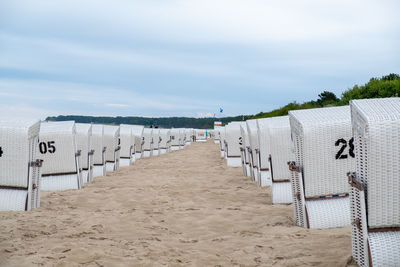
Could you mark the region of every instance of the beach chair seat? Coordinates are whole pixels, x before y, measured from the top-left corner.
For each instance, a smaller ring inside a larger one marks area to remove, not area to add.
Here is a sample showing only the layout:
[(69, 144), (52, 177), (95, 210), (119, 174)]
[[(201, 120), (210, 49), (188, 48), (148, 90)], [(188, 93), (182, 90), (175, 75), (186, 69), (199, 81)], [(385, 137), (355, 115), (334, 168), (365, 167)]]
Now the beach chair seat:
[(357, 163), (355, 172), (349, 172), (348, 180), (351, 186), (350, 197), (351, 222), (352, 234), (352, 256), (359, 266), (400, 266), (400, 168), (398, 163), (400, 156), (400, 98), (385, 98), (381, 99), (350, 100), (352, 124), (354, 137), (355, 155)]
[(307, 228), (321, 228), (342, 227), (350, 224), (350, 214), (349, 205), (347, 205), (350, 188), (346, 180), (346, 173), (355, 169), (355, 164), (350, 116), (350, 109), (348, 105), (343, 107), (333, 107), (314, 109), (289, 111), (289, 116), (291, 128), (291, 132), (296, 160), (289, 162), (290, 178), (294, 207), (294, 216), (298, 225)]
[(184, 149), (186, 141), (186, 137), (185, 130), (184, 128), (180, 128), (179, 131), (179, 145), (180, 143), (179, 149)]
[(93, 124), (92, 127), (92, 137), (91, 141), (92, 143), (92, 147), (94, 151), (93, 158), (93, 177), (104, 176), (106, 175), (106, 156), (105, 154), (107, 149), (104, 142), (104, 125), (97, 124)]
[(92, 125), (84, 123), (76, 123), (76, 137), (77, 147), (81, 152), (80, 162), (82, 179), (83, 183), (84, 184), (93, 180), (94, 156), (94, 151), (92, 148), (92, 141), (91, 143), (92, 135)]
[(121, 140), (120, 139), (120, 126), (104, 125), (104, 145), (106, 148), (105, 159), (106, 157), (106, 171), (109, 172), (115, 171), (119, 169), (120, 159)]
[(9, 210), (18, 211), (31, 210), (40, 207), (41, 170), (42, 162), (38, 154), (38, 149), (40, 122), (38, 121), (19, 122), (13, 121), (0, 121), (0, 211), (5, 211)]
[(132, 132), (132, 125), (122, 124), (120, 126), (120, 160), (119, 162), (120, 166), (128, 166), (132, 165), (135, 159), (135, 140), (134, 136)]
[(41, 190), (52, 191), (74, 189), (81, 189), (83, 185), (80, 162), (81, 164), (81, 150), (78, 150), (76, 139), (76, 127), (74, 121), (66, 121), (62, 122), (42, 122), (39, 137), (41, 143), (38, 144), (40, 155), (43, 160), (41, 186)]

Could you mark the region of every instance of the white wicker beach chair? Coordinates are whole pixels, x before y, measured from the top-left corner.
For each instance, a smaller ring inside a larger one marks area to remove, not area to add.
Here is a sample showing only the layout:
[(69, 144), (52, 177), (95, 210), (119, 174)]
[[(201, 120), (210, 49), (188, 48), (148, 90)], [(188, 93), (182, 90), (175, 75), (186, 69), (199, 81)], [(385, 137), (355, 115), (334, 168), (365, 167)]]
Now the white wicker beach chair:
[(120, 126), (104, 125), (104, 144), (106, 148), (105, 159), (106, 157), (106, 170), (109, 172), (115, 171), (119, 169), (120, 159), (120, 153), (121, 145), (120, 147), (121, 142), (120, 137)]
[(220, 148), (220, 156), (221, 158), (225, 158), (225, 150), (224, 152), (225, 148), (224, 146), (225, 142), (225, 126), (218, 128), (220, 139), (220, 144), (219, 142)]
[(80, 165), (82, 169), (81, 172), (83, 184), (92, 181), (93, 177), (94, 159), (94, 151), (92, 147), (92, 141), (91, 143), (92, 135), (92, 125), (84, 123), (76, 123), (76, 136), (77, 148), (81, 151), (81, 155), (80, 160), (81, 160)]
[(159, 149), (160, 155), (163, 154), (165, 154), (169, 152), (169, 145), (171, 141), (171, 130), (169, 129), (160, 129), (160, 140)]
[(173, 129), (172, 128), (170, 132), (171, 136), (171, 150), (174, 151), (179, 150), (180, 144), (180, 130), (176, 128)]
[(158, 156), (159, 154), (159, 148), (161, 140), (160, 139), (160, 129), (156, 128), (154, 128), (152, 132), (152, 138), (153, 142), (152, 151), (152, 156)]
[(153, 138), (153, 134), (152, 136), (153, 129), (151, 128), (144, 128), (143, 135), (143, 145), (142, 149), (143, 153), (143, 157), (150, 157), (152, 156)]
[[(272, 181), (270, 173), (270, 166), (269, 157), (271, 153), (270, 148), (270, 144), (268, 130), (267, 125), (270, 118), (264, 118), (256, 120), (257, 128), (257, 135), (259, 147), (256, 151), (256, 155), (257, 163), (259, 167), (258, 176), (258, 180), (259, 186), (272, 186)], [(289, 127), (289, 122), (288, 125)]]
[(256, 119), (252, 119), (254, 120), (248, 120), (246, 121), (249, 138), (250, 147), (247, 148), (249, 152), (250, 160), (251, 176), (254, 181), (258, 182), (258, 167), (257, 152), (259, 151), (258, 136), (257, 124)]
[(132, 133), (134, 137), (135, 141), (135, 146), (134, 150), (135, 156), (135, 160), (140, 159), (142, 156), (143, 137), (144, 126), (138, 125), (131, 125), (132, 129)]
[(128, 166), (132, 165), (135, 160), (135, 138), (132, 131), (132, 125), (122, 124), (120, 126), (120, 166)]
[(206, 142), (207, 140), (206, 130), (202, 129), (196, 129), (195, 132), (195, 136), (196, 134), (195, 138), (196, 142)]
[(295, 153), (295, 161), (289, 163), (289, 167), (292, 172), (291, 181), (295, 216), (298, 226), (310, 228), (324, 228), (341, 227), (350, 224), (349, 188), (345, 174), (355, 169), (355, 162), (353, 150), (353, 143), (350, 118), (350, 106), (289, 111), (291, 130)]
[(400, 153), (400, 98), (354, 100), (350, 102), (356, 162), (356, 171), (349, 174), (349, 181), (351, 185), (350, 199), (352, 232), (352, 252), (354, 260), (361, 266), (400, 266), (400, 167), (399, 163)]
[(66, 121), (64, 122), (42, 122), (40, 127), (39, 144), (40, 157), (44, 160), (42, 170), (41, 189), (49, 191), (73, 189), (80, 189), (83, 184), (81, 173), (80, 161), (81, 151), (77, 149), (75, 121)]
[(247, 124), (245, 124), (240, 126), (241, 134), (241, 138), (240, 143), (241, 147), (240, 149), (241, 153), (242, 167), (242, 172), (243, 176), (251, 177), (250, 160), (250, 156), (249, 152), (247, 148), (250, 147), (249, 138), (247, 130)]
[(185, 146), (190, 145), (192, 142), (194, 133), (194, 129), (190, 128), (186, 129), (185, 130)]
[(106, 175), (106, 148), (104, 140), (104, 125), (97, 124), (93, 124), (92, 127), (92, 147), (94, 150), (94, 158), (93, 177), (104, 176)]
[(40, 207), (40, 186), (42, 160), (39, 159), (38, 150), (40, 121), (31, 122), (1, 121), (0, 124), (0, 211), (15, 210), (13, 211), (31, 210)]
[(269, 144), (267, 148), (269, 152), (268, 160), (272, 183), (271, 188), (272, 204), (289, 204), (293, 202), (292, 189), (290, 180), (291, 172), (288, 168), (287, 163), (295, 160), (295, 156), (292, 148), (291, 139), (291, 130), (288, 116), (272, 117), (266, 123), (267, 137)]
[(186, 140), (185, 128), (180, 128), (179, 131), (179, 140), (180, 144), (179, 149), (184, 149)]
[(214, 142), (215, 144), (219, 144), (220, 142), (220, 134), (219, 130), (222, 126), (222, 124), (221, 122), (221, 126), (214, 126)]
[(241, 137), (240, 125), (245, 125), (245, 122), (230, 122), (225, 128), (226, 133), (225, 134), (225, 138), (224, 143), (225, 143), (226, 159), (227, 165), (233, 167), (241, 167), (242, 165), (240, 145)]

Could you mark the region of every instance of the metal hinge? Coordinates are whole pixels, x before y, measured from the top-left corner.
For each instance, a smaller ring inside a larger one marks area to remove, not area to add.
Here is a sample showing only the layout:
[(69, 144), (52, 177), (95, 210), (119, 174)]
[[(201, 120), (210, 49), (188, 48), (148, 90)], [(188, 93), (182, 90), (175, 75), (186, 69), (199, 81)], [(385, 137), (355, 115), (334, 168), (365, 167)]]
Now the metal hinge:
[(30, 167), (42, 167), (43, 160), (42, 159), (38, 159), (35, 161), (31, 161), (30, 163)]

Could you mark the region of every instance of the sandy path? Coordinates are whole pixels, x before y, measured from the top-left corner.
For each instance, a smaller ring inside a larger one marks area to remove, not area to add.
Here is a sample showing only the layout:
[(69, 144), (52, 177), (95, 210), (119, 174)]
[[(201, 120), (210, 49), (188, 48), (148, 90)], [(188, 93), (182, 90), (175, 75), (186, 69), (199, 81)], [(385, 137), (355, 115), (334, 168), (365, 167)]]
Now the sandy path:
[(183, 150), (153, 158), (142, 159), (133, 166), (121, 169), (117, 172), (97, 179), (82, 190), (46, 193), (42, 195), (41, 208), (31, 212), (0, 212), (0, 265), (11, 266), (34, 265), (47, 265), (72, 266), (76, 265), (99, 266), (148, 266), (161, 265), (230, 266), (234, 265), (259, 266), (345, 266), (351, 254), (350, 228), (323, 230), (306, 230), (293, 225), (292, 206), (278, 205), (272, 207), (268, 191), (259, 188), (247, 178), (241, 176), (241, 168), (227, 168), (219, 155), (218, 147), (211, 142), (194, 144)]

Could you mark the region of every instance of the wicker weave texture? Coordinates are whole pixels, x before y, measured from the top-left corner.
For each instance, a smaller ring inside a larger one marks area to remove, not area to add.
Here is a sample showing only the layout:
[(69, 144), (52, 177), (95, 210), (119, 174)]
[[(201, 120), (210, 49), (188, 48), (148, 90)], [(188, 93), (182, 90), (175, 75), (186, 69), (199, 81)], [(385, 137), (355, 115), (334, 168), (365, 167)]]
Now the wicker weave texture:
[(28, 192), (24, 190), (0, 189), (0, 211), (24, 211), (25, 209)]
[(265, 169), (265, 168), (269, 168), (269, 160), (268, 160), (270, 153), (270, 144), (268, 130), (268, 121), (272, 120), (270, 119), (272, 118), (265, 118), (263, 119), (258, 119), (256, 120), (257, 126), (257, 135), (259, 146), (259, 154), (260, 152), (259, 160), (260, 168)]
[(74, 122), (42, 122), (41, 124), (39, 150), (40, 152), (40, 157), (44, 160), (42, 170), (42, 174), (52, 174), (65, 173), (78, 172), (76, 157), (77, 150), (76, 139), (76, 131)]
[(56, 191), (74, 189), (78, 189), (80, 185), (79, 184), (79, 175), (75, 174), (71, 175), (62, 175), (50, 176), (42, 177), (41, 184), (41, 189), (45, 191)]
[(371, 252), (372, 266), (400, 266), (400, 231), (390, 231), (386, 232), (369, 233), (368, 238)]
[(292, 203), (292, 195), (291, 186), (290, 182), (282, 182), (278, 183), (272, 183), (271, 191), (272, 203), (275, 204), (288, 204)]
[(287, 162), (295, 160), (295, 157), (292, 149), (291, 138), (291, 133), (289, 119), (288, 115), (279, 117), (272, 118), (269, 121), (267, 129), (270, 143), (269, 147), (270, 151), (274, 181), (289, 180), (291, 174), (288, 168)]
[(257, 167), (256, 153), (256, 149), (259, 149), (258, 138), (257, 124), (256, 120), (248, 120), (246, 121), (249, 138), (249, 141), (252, 152), (252, 165), (253, 167)]
[(306, 205), (310, 228), (329, 228), (342, 227), (350, 224), (350, 207), (349, 198), (345, 197), (347, 198), (343, 198), (320, 200), (316, 200), (306, 201)]
[(0, 185), (27, 188), (29, 183), (28, 178), (29, 173), (27, 167), (30, 161), (36, 160), (38, 156), (37, 151), (37, 145), (40, 123), (38, 122), (30, 122), (18, 124), (14, 122), (0, 122), (0, 145), (1, 149), (0, 166)]
[(92, 137), (91, 141), (92, 143), (92, 147), (94, 150), (94, 164), (103, 164), (105, 160), (103, 153), (104, 143), (104, 125), (94, 124), (92, 126)]
[(120, 158), (116, 156), (116, 151), (119, 145), (120, 141), (120, 127), (118, 126), (113, 126), (105, 125), (104, 128), (104, 145), (106, 148), (106, 161), (110, 161), (115, 162), (115, 161)]
[(152, 148), (153, 150), (157, 150), (159, 149), (160, 137), (160, 130), (158, 129), (153, 129), (152, 134), (153, 145)]
[(91, 142), (92, 130), (92, 125), (90, 124), (78, 123), (75, 124), (76, 128), (76, 137), (77, 149), (82, 151), (81, 152), (81, 164), (80, 164), (82, 168), (87, 169), (89, 168), (89, 151), (92, 150)]
[(129, 158), (131, 157), (133, 153), (133, 149), (135, 144), (134, 142), (134, 138), (132, 133), (132, 129), (130, 125), (126, 125), (122, 124), (121, 126), (120, 124), (120, 145), (121, 149), (120, 152), (120, 156), (125, 158)]
[(355, 139), (357, 166), (357, 176), (363, 183), (366, 187), (366, 193), (368, 212), (368, 224), (370, 228), (381, 227), (400, 227), (400, 166), (399, 162), (400, 154), (400, 98), (386, 98), (384, 99), (375, 99), (357, 100), (351, 101), (352, 122)]
[(169, 145), (171, 138), (171, 130), (167, 129), (160, 129), (160, 136), (161, 140), (160, 145), (160, 149), (167, 149)]
[(225, 135), (225, 139), (227, 146), (227, 157), (239, 157), (240, 155), (240, 139), (241, 135), (240, 128), (240, 123), (231, 123), (225, 127), (225, 131), (226, 131)]
[[(352, 146), (352, 136), (349, 106), (343, 107), (334, 107), (304, 110), (297, 110), (289, 112), (292, 135), (294, 139), (299, 138), (300, 145), (295, 145), (296, 161), (301, 166), (303, 173), (305, 197), (313, 197), (341, 193), (348, 193), (350, 189), (346, 177), (347, 172), (355, 170), (355, 161)], [(297, 149), (301, 147), (302, 151)]]

